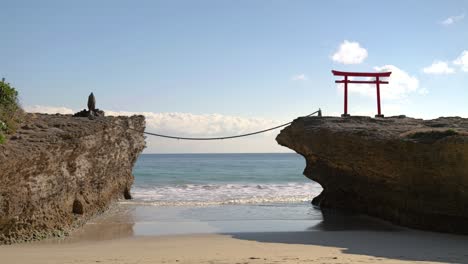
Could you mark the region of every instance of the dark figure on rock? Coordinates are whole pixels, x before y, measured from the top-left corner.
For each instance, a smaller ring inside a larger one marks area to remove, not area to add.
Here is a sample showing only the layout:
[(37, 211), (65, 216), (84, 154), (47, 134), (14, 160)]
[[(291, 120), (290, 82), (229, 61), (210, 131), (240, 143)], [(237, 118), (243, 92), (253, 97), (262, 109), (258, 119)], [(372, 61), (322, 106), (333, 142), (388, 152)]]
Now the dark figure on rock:
[(89, 111), (90, 112), (96, 111), (95, 110), (96, 101), (93, 93), (91, 93), (88, 98), (88, 105), (87, 103)]
[(89, 110), (83, 109), (82, 111), (78, 112), (73, 115), (75, 117), (87, 117), (91, 119), (92, 119), (95, 117), (102, 117), (105, 115), (104, 111), (100, 110), (96, 108), (96, 101), (95, 97), (93, 93), (91, 93), (88, 98), (88, 102), (87, 105)]

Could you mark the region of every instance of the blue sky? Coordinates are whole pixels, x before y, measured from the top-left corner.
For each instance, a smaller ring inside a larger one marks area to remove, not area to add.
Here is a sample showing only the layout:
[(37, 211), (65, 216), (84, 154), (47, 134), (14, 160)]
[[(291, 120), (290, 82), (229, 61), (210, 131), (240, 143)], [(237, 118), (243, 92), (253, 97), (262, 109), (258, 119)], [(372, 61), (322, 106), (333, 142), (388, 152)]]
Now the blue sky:
[[(390, 70), (397, 72), (388, 86), (382, 87), (383, 113), (387, 115), (398, 114), (427, 118), (451, 115), (468, 116), (468, 17), (468, 1), (219, 1), (103, 1), (1, 1), (0, 32), (0, 73), (20, 91), (22, 105), (28, 110), (65, 112), (84, 108), (88, 93), (94, 91), (100, 108), (118, 113), (145, 113), (148, 117), (148, 130), (185, 135), (217, 135), (250, 131), (264, 125), (276, 124), (314, 111), (320, 106), (327, 115), (342, 114), (342, 89), (334, 84), (330, 69), (361, 71)], [(175, 142), (151, 138), (147, 152), (265, 152), (288, 151), (276, 145), (273, 134), (247, 140), (215, 144)], [(375, 115), (376, 105), (372, 88), (357, 86), (350, 93), (350, 114)]]

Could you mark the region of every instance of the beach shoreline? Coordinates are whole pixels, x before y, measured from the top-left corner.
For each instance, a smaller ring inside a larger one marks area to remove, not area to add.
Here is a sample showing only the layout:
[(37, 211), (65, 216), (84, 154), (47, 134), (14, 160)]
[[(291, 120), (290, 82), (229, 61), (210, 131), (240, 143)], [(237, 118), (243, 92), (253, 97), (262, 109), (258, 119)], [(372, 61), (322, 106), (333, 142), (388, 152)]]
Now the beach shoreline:
[(202, 234), (138, 237), (95, 241), (84, 241), (57, 244), (37, 243), (18, 244), (0, 247), (0, 255), (3, 263), (46, 263), (50, 264), (57, 263), (190, 263), (325, 263), (413, 263), (417, 261), (421, 263), (467, 263), (468, 257), (466, 250), (468, 238), (459, 236), (413, 231), (406, 233), (380, 233), (365, 231), (337, 231), (333, 232), (250, 233), (228, 235), (218, 234)]
[[(325, 213), (321, 219), (300, 220), (296, 219), (269, 221), (270, 227), (266, 229), (261, 227), (267, 223), (257, 219), (244, 219), (244, 225), (229, 229), (226, 225), (236, 226), (234, 221), (222, 223), (208, 219), (185, 219), (180, 222), (180, 216), (186, 216), (186, 210), (195, 210), (186, 208), (163, 208), (148, 206), (130, 206), (120, 204), (110, 211), (87, 223), (84, 227), (73, 232), (70, 237), (28, 243), (0, 246), (0, 257), (3, 263), (85, 263), (244, 263), (248, 264), (263, 263), (410, 263), (416, 261), (423, 263), (468, 263), (468, 236), (428, 232), (402, 228), (371, 218), (334, 212)], [(157, 211), (167, 217), (172, 214), (173, 218), (158, 219), (153, 217)], [(198, 208), (200, 214), (204, 214), (207, 208)], [(309, 227), (301, 226), (304, 221), (309, 221)], [(201, 226), (218, 228), (199, 229)], [(231, 210), (225, 206), (219, 210)], [(212, 212), (218, 208), (208, 208)], [(172, 225), (167, 225), (167, 221), (172, 221)], [(179, 234), (170, 230), (180, 230)], [(283, 222), (290, 222), (286, 226)]]

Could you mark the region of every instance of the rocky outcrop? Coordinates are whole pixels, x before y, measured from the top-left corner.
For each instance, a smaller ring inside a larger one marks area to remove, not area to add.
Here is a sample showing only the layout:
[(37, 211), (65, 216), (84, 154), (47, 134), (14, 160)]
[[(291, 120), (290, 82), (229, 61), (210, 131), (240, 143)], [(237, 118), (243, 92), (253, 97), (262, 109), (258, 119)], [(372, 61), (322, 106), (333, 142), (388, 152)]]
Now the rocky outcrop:
[(102, 110), (96, 109), (96, 99), (93, 93), (91, 93), (88, 98), (88, 104), (87, 102), (88, 108), (88, 110), (84, 109), (83, 110), (78, 112), (73, 115), (75, 117), (88, 117), (91, 119), (93, 119), (95, 117), (104, 117), (105, 115), (104, 111)]
[(350, 117), (351, 118), (319, 117), (298, 118), (277, 136), (278, 143), (291, 149), (304, 156), (306, 160), (304, 175), (322, 185), (324, 191), (317, 197), (312, 202), (324, 208), (336, 208), (376, 216), (404, 226), (433, 230), (468, 234), (468, 120), (458, 117), (429, 120), (407, 118), (403, 116), (388, 118)]
[(84, 109), (80, 111), (74, 114), (73, 113), (73, 117), (87, 117), (91, 119), (92, 119), (95, 117), (103, 117), (105, 116), (105, 112), (102, 110), (98, 109), (92, 110), (88, 110)]
[(138, 156), (145, 146), (144, 137), (140, 131), (144, 131), (145, 121), (143, 116), (121, 117), (97, 117), (93, 120), (62, 115), (28, 114), (20, 129), (8, 139), (6, 143), (0, 146), (0, 243), (7, 243), (37, 239), (53, 235), (62, 235), (73, 227), (82, 224), (85, 220), (107, 208), (114, 200), (122, 198), (130, 199), (130, 188), (133, 182), (132, 169)]

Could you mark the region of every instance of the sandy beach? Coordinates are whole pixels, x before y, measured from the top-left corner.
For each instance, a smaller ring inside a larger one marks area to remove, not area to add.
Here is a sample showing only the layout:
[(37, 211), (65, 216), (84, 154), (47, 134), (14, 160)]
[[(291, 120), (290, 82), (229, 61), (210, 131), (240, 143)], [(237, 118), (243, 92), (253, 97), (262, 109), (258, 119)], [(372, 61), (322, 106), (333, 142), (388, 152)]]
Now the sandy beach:
[(121, 239), (98, 241), (85, 241), (72, 243), (54, 244), (40, 243), (6, 246), (0, 247), (0, 255), (3, 263), (61, 263), (214, 263), (358, 263), (412, 263), (416, 261), (423, 263), (468, 263), (468, 238), (448, 235), (417, 232), (387, 233), (356, 231), (339, 231), (332, 232), (272, 233), (228, 235), (192, 235), (149, 237), (136, 237)]
[[(65, 239), (52, 239), (38, 242), (5, 246), (0, 246), (0, 255), (1, 263), (36, 263), (40, 264), (89, 263), (239, 263), (247, 264), (266, 263), (412, 263), (416, 261), (423, 263), (468, 263), (468, 237), (448, 234), (420, 231), (398, 227), (373, 219), (364, 217), (331, 213), (316, 221), (309, 220), (309, 228), (301, 228), (303, 221), (291, 220), (274, 222), (257, 220), (246, 221), (242, 227), (230, 228), (236, 221), (209, 221), (195, 218), (196, 212), (206, 213), (206, 208), (191, 209), (124, 206), (120, 205), (90, 222)], [(192, 219), (180, 219), (187, 214), (187, 209), (192, 213)], [(230, 211), (228, 207), (220, 207), (218, 210)], [(157, 215), (166, 215), (162, 220)], [(211, 207), (211, 213), (218, 209)], [(250, 230), (263, 230), (254, 233)], [(292, 229), (293, 225), (299, 228)], [(173, 215), (170, 219), (166, 216)]]

